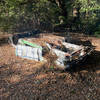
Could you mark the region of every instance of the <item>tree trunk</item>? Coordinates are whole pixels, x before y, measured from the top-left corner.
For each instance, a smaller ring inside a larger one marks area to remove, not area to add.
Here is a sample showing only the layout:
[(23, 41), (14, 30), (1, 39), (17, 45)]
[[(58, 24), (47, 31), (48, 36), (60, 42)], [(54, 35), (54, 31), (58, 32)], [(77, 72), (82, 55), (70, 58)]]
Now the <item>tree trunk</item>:
[(57, 5), (61, 10), (61, 15), (65, 17), (66, 18), (68, 18), (68, 13), (66, 9), (65, 1), (63, 0), (55, 0), (55, 1)]

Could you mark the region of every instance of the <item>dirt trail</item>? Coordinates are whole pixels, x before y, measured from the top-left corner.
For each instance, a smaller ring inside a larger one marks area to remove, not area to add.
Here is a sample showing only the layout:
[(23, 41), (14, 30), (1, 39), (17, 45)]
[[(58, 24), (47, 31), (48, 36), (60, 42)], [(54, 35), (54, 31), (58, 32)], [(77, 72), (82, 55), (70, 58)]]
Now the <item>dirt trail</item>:
[(96, 49), (94, 53), (88, 58), (86, 62), (81, 65), (79, 65), (69, 71), (63, 71), (56, 68), (51, 67), (49, 68), (45, 65), (43, 63), (39, 63), (35, 61), (23, 59), (19, 57), (16, 57), (15, 54), (14, 48), (7, 43), (7, 38), (5, 38), (6, 41), (0, 37), (0, 99), (3, 100), (99, 100), (100, 96), (100, 44), (100, 39), (95, 38), (91, 38), (96, 47)]

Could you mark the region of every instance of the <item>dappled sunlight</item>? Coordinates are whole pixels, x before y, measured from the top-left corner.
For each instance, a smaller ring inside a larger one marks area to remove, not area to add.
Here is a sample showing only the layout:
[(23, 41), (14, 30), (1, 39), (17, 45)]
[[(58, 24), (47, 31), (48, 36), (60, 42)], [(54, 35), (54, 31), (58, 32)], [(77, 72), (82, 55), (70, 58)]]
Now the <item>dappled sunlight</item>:
[(10, 95), (10, 92), (4, 92), (6, 93), (2, 93), (1, 97), (0, 95), (1, 99), (2, 100), (2, 98), (6, 98), (5, 99)]
[(70, 85), (74, 85), (77, 84), (77, 80), (70, 75), (67, 77), (66, 78), (66, 83)]
[(14, 100), (16, 98), (20, 100), (24, 99), (22, 98), (31, 99), (40, 99), (42, 96), (42, 100), (45, 100), (45, 98), (51, 98), (56, 96), (59, 97), (59, 95), (64, 96), (68, 95), (70, 94), (74, 96), (77, 95), (81, 95), (81, 90), (84, 91), (84, 95), (86, 95), (85, 93), (85, 89), (88, 93), (90, 88), (91, 91), (91, 85), (94, 90), (94, 94), (98, 89), (97, 88), (99, 85), (100, 81), (99, 78), (100, 80), (99, 74), (100, 76), (100, 51), (94, 51), (94, 52), (85, 62), (80, 65), (75, 66), (70, 70), (66, 71), (60, 70), (57, 66), (53, 67), (48, 66), (48, 63), (43, 62), (39, 62), (31, 60), (24, 59), (16, 56), (15, 53), (15, 49), (9, 45), (2, 45), (4, 46), (0, 47), (0, 56), (2, 56), (2, 58), (0, 58), (0, 83), (1, 81), (0, 88), (1, 86), (0, 91), (1, 92), (0, 97)]
[(6, 80), (10, 83), (12, 84), (20, 82), (21, 78), (20, 75), (13, 75), (6, 78)]
[[(100, 70), (97, 70), (96, 73), (100, 75)], [(100, 67), (100, 66), (99, 65), (99, 67)]]
[(0, 0), (0, 100), (99, 100), (100, 96), (100, 0)]
[(47, 77), (47, 74), (41, 74), (39, 75), (38, 75), (34, 78), (38, 79), (42, 79)]

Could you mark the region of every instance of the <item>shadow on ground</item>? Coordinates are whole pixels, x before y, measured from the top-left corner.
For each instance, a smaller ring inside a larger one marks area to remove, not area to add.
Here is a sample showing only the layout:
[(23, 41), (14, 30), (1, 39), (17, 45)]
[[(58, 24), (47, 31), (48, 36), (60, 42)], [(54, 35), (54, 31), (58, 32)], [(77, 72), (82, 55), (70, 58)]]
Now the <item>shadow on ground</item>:
[(0, 40), (0, 46), (2, 46), (8, 44), (8, 37), (1, 37)]
[(73, 69), (72, 67), (71, 71), (76, 72), (78, 72), (83, 70), (90, 71), (88, 72), (93, 71), (94, 72), (100, 70), (100, 51), (94, 51), (91, 55), (86, 58), (85, 62), (81, 63), (77, 64), (79, 65), (73, 66)]
[(89, 99), (93, 99), (98, 100), (99, 96), (99, 91), (98, 87), (100, 86), (99, 75), (100, 73), (98, 74), (95, 72), (100, 71), (100, 53), (99, 51), (95, 51), (84, 63), (78, 66), (75, 66), (72, 70), (64, 72), (56, 68), (55, 69), (49, 68), (45, 67), (47, 66), (43, 66), (41, 67), (36, 69), (32, 68), (31, 71), (28, 68), (27, 71), (28, 74), (24, 74), (24, 70), (23, 72), (19, 66), (19, 69), (18, 69), (13, 70), (12, 65), (14, 65), (14, 63), (12, 63), (8, 65), (1, 65), (4, 66), (0, 68), (1, 73), (0, 76), (0, 95), (1, 99), (10, 100), (47, 100), (45, 99), (52, 100), (66, 100), (64, 99), (71, 100), (76, 100), (80, 99), (84, 100), (88, 98)]
[[(99, 100), (100, 92), (99, 87), (100, 89), (100, 51), (94, 51), (86, 60), (85, 62), (75, 66), (70, 70), (68, 71), (64, 71), (57, 68), (49, 68), (45, 65), (38, 67), (38, 66), (34, 68), (34, 63), (27, 63), (27, 66), (26, 64), (26, 60), (12, 61), (9, 60), (9, 64), (5, 64), (7, 63), (5, 62), (1, 65), (0, 66), (0, 96), (1, 100)], [(2, 46), (7, 43), (3, 37), (1, 40), (0, 38), (0, 46)]]

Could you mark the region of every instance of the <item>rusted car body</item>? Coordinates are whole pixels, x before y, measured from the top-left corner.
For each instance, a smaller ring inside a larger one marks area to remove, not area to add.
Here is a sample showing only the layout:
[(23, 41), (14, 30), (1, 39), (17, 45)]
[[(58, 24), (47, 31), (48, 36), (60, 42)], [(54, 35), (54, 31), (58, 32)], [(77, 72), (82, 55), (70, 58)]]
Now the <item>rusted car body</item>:
[[(30, 52), (32, 56), (32, 52), (34, 56), (34, 50), (36, 50), (31, 48), (39, 48), (41, 47), (42, 48), (41, 55), (42, 58), (42, 55), (45, 48), (48, 48), (50, 52), (52, 52), (53, 55), (54, 53), (57, 57), (58, 58), (54, 61), (56, 64), (57, 65), (64, 69), (69, 68), (75, 64), (82, 63), (86, 57), (92, 53), (94, 49), (93, 47), (89, 46), (78, 45), (70, 43), (64, 41), (64, 39), (61, 40), (61, 37), (59, 40), (57, 36), (55, 40), (53, 37), (51, 37), (47, 36), (43, 38), (44, 37), (40, 38), (39, 38), (38, 42), (37, 39), (33, 37), (29, 38), (29, 36), (27, 39), (27, 35), (25, 38), (22, 34), (20, 39), (20, 37), (17, 37), (21, 35), (16, 35), (16, 37), (14, 36), (10, 37), (10, 41), (16, 49), (17, 47), (18, 49), (18, 45), (22, 45), (27, 46), (23, 48), (27, 48), (25, 49), (30, 48), (33, 50), (31, 51)], [(27, 52), (24, 49), (20, 52)], [(34, 40), (36, 39), (36, 40), (34, 43), (33, 40)], [(21, 55), (23, 54), (19, 54), (17, 55)], [(29, 56), (31, 55), (25, 54)], [(17, 51), (16, 51), (17, 53), (19, 52)], [(19, 49), (21, 50), (20, 47)], [(28, 60), (27, 56), (26, 57)], [(15, 41), (15, 45), (14, 43)], [(35, 60), (34, 58), (33, 60)], [(45, 45), (42, 45), (43, 44)]]

